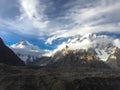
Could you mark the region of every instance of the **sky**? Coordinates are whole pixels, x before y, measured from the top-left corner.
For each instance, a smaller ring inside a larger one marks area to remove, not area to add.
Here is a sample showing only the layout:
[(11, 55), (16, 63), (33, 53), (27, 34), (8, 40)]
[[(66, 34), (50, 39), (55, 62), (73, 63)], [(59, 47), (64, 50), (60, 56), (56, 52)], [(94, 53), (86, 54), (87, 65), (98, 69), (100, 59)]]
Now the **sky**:
[(92, 33), (106, 33), (112, 35), (110, 36), (115, 35), (119, 36), (120, 34), (120, 0), (0, 0), (0, 37), (4, 40), (7, 45), (9, 45), (13, 44), (22, 40), (26, 40), (33, 44), (37, 45), (42, 49), (54, 49), (57, 45), (61, 43), (68, 38), (79, 34)]

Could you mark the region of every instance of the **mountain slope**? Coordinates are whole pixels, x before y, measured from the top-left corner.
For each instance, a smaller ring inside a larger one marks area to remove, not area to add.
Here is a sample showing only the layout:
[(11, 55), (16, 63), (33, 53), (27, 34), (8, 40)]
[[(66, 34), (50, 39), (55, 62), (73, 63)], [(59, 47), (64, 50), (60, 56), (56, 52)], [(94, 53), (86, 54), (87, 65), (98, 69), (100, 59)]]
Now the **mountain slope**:
[(71, 68), (76, 69), (76, 68), (85, 69), (91, 69), (89, 68), (93, 69), (91, 68), (98, 69), (108, 69), (109, 67), (109, 66), (99, 59), (96, 55), (97, 54), (94, 49), (90, 48), (87, 50), (82, 49), (76, 50), (72, 50), (64, 49), (61, 51), (56, 52), (49, 62), (48, 65), (53, 66), (59, 67), (61, 68), (65, 68), (63, 67), (67, 68)]
[(116, 47), (117, 48), (114, 48), (112, 52), (108, 58), (106, 62), (108, 63), (106, 64), (109, 64), (112, 68), (119, 69), (120, 69), (120, 48)]
[(11, 46), (10, 47), (17, 55), (17, 56), (21, 58), (21, 60), (22, 60), (26, 63), (32, 62), (33, 61), (40, 57), (44, 52), (45, 51), (40, 50), (39, 47), (36, 46), (31, 44), (27, 41), (23, 41), (19, 42), (15, 44), (14, 44)]
[(24, 65), (24, 62), (19, 59), (21, 58), (18, 58), (16, 54), (4, 44), (1, 38), (0, 39), (0, 63), (2, 63), (10, 65), (16, 65), (14, 66), (20, 65)]
[(111, 53), (113, 49), (113, 48), (118, 47), (120, 47), (120, 40), (118, 39), (112, 38), (106, 35), (100, 35), (89, 33), (88, 34), (80, 35), (75, 36), (71, 38), (66, 42), (61, 43), (63, 44), (58, 45), (58, 46), (55, 50), (55, 52), (60, 51), (66, 47), (67, 46), (69, 50), (73, 50), (86, 49), (86, 50), (90, 48), (92, 48), (96, 51), (97, 55), (101, 60), (106, 61), (109, 56)]
[[(88, 33), (89, 34), (79, 35), (75, 36), (71, 38), (67, 41), (62, 43), (63, 44), (58, 45), (58, 47), (54, 50), (51, 52), (51, 56), (49, 57), (44, 57), (39, 59), (34, 63), (41, 65), (41, 66), (44, 65), (50, 64), (54, 66), (56, 63), (56, 66), (62, 65), (63, 63), (63, 66), (70, 65), (77, 67), (75, 66), (83, 66), (87, 67), (91, 65), (96, 67), (96, 64), (99, 67), (107, 67), (105, 63), (107, 62), (108, 60), (110, 56), (114, 50), (114, 48), (119, 48), (120, 46), (120, 40), (116, 38), (113, 38), (109, 36), (105, 35), (100, 35)], [(107, 63), (109, 66), (110, 61), (112, 63), (110, 59), (108, 64), (108, 62)], [(88, 59), (92, 59), (93, 60), (88, 60)], [(104, 63), (102, 62), (103, 60), (104, 62)]]

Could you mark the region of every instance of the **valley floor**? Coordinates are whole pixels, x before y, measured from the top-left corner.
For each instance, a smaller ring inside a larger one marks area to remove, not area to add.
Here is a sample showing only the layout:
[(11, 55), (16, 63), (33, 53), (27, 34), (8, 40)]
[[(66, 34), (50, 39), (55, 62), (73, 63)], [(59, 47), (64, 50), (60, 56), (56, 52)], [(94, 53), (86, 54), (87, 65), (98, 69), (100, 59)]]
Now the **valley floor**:
[(120, 73), (119, 71), (107, 70), (98, 70), (90, 69), (92, 70), (87, 69), (85, 70), (67, 69), (60, 69), (44, 67), (45, 68), (39, 67), (25, 67), (27, 66), (21, 67), (9, 66), (1, 64), (0, 65), (0, 90), (120, 90)]

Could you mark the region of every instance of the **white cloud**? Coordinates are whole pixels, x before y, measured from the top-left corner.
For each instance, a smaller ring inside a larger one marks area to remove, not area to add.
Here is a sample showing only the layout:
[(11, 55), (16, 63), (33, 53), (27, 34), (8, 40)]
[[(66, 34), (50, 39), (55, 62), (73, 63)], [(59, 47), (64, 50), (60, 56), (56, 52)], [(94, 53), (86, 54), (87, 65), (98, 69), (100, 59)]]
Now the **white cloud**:
[(22, 15), (21, 15), (20, 19), (28, 18), (30, 21), (31, 19), (31, 21), (35, 27), (39, 29), (42, 29), (48, 26), (46, 25), (50, 22), (47, 20), (47, 16), (44, 14), (45, 8), (46, 10), (46, 5), (45, 5), (39, 0), (20, 0), (21, 8)]
[[(82, 8), (77, 8), (76, 10), (76, 7), (69, 10), (69, 13), (67, 15), (70, 13), (72, 14), (69, 15), (69, 19), (71, 19), (75, 22), (73, 23), (83, 24), (87, 24), (92, 22), (99, 21), (101, 20), (102, 23), (104, 21), (102, 20), (100, 19), (104, 19), (105, 22), (106, 17), (107, 18), (111, 19), (112, 17), (109, 16), (113, 16), (114, 12), (119, 12), (120, 10), (120, 6), (119, 8), (120, 4), (120, 1), (119, 3), (117, 2), (115, 3), (113, 4), (112, 2), (111, 4), (106, 6), (105, 4), (104, 6), (100, 4), (96, 6), (91, 7), (93, 6)], [(115, 17), (118, 18), (120, 17)]]
[(40, 2), (40, 0), (19, 0), (19, 5), (18, 7), (21, 13), (20, 14), (16, 19), (6, 18), (1, 18), (0, 16), (0, 27), (3, 27), (11, 30), (8, 31), (20, 34), (24, 36), (25, 35), (31, 35), (40, 36), (44, 36), (44, 33), (47, 31), (45, 31), (47, 26), (49, 22), (49, 19), (48, 21), (46, 14), (45, 16), (44, 12), (46, 8), (46, 5)]
[(81, 2), (80, 0), (77, 0), (73, 3), (69, 3), (65, 6), (68, 7), (66, 6), (71, 6), (71, 7), (66, 14), (65, 19), (72, 20), (72, 22), (66, 26), (70, 27), (73, 26), (71, 29), (67, 29), (60, 33), (56, 33), (56, 35), (54, 35), (49, 38), (48, 39), (46, 43), (50, 43), (51, 45), (52, 41), (53, 41), (59, 38), (64, 38), (73, 36), (78, 34), (89, 33), (94, 33), (105, 32), (120, 33), (120, 16), (119, 18), (120, 12), (120, 1), (118, 0), (104, 0), (98, 1), (95, 3), (90, 2), (87, 4), (86, 2), (86, 6), (83, 6), (83, 7), (77, 4)]
[[(8, 19), (9, 20), (5, 19), (7, 20), (0, 19), (0, 23), (1, 23), (0, 27), (10, 29), (9, 31), (12, 32), (25, 35), (27, 34), (30, 35), (34, 35), (36, 31), (34, 31), (32, 30), (36, 28), (33, 28), (32, 23), (27, 20), (24, 19), (24, 21), (13, 20), (15, 21)], [(8, 33), (7, 31), (6, 33)]]
[(79, 27), (79, 25), (77, 28), (77, 26), (70, 30), (64, 30), (64, 31), (60, 33), (56, 33), (56, 34), (47, 39), (46, 44), (52, 44), (53, 41), (58, 39), (61, 38), (65, 38), (77, 35), (80, 34), (78, 35), (82, 35), (86, 33), (92, 33), (107, 32), (116, 33), (120, 33), (120, 25), (118, 24), (119, 25), (113, 24), (106, 24), (104, 25), (90, 26), (88, 25), (87, 27), (87, 25)]
[(17, 16), (17, 18), (13, 20), (14, 19), (1, 19), (1, 16), (0, 19), (0, 26), (2, 27), (6, 27), (11, 29), (11, 32), (19, 33), (24, 35), (28, 34), (32, 35), (31, 34), (39, 37), (43, 36), (44, 37), (49, 37), (46, 42), (46, 44), (52, 44), (52, 40), (53, 41), (60, 38), (66, 38), (79, 34), (89, 33), (106, 32), (120, 33), (120, 0), (94, 0), (91, 2), (90, 3), (91, 0), (74, 0), (76, 1), (71, 0), (66, 3), (67, 4), (62, 5), (63, 7), (64, 8), (58, 7), (55, 4), (58, 2), (54, 3), (53, 4), (54, 0), (50, 1), (52, 0), (19, 0), (19, 6), (20, 12), (21, 14)]

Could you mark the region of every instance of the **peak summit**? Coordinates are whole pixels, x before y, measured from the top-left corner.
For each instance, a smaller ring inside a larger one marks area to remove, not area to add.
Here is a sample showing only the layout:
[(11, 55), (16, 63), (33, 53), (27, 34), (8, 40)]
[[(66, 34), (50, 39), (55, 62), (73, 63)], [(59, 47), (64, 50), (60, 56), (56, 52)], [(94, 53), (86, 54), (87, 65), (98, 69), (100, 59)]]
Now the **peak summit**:
[(40, 48), (39, 47), (32, 44), (27, 41), (23, 40), (24, 41), (21, 41), (17, 43), (12, 45), (11, 47), (14, 48), (24, 49), (35, 50), (40, 50)]
[(23, 41), (25, 40), (21, 41), (20, 40), (19, 44), (26, 45), (30, 44), (29, 43), (28, 41)]
[(19, 42), (15, 44), (14, 44), (11, 46), (10, 47), (21, 59), (22, 60), (26, 63), (31, 62), (34, 60), (35, 60), (40, 57), (41, 57), (44, 52), (45, 51), (41, 50), (38, 46), (32, 44), (27, 41), (24, 40)]
[(31, 46), (33, 44), (31, 44), (27, 41), (23, 40), (15, 44), (17, 46)]

